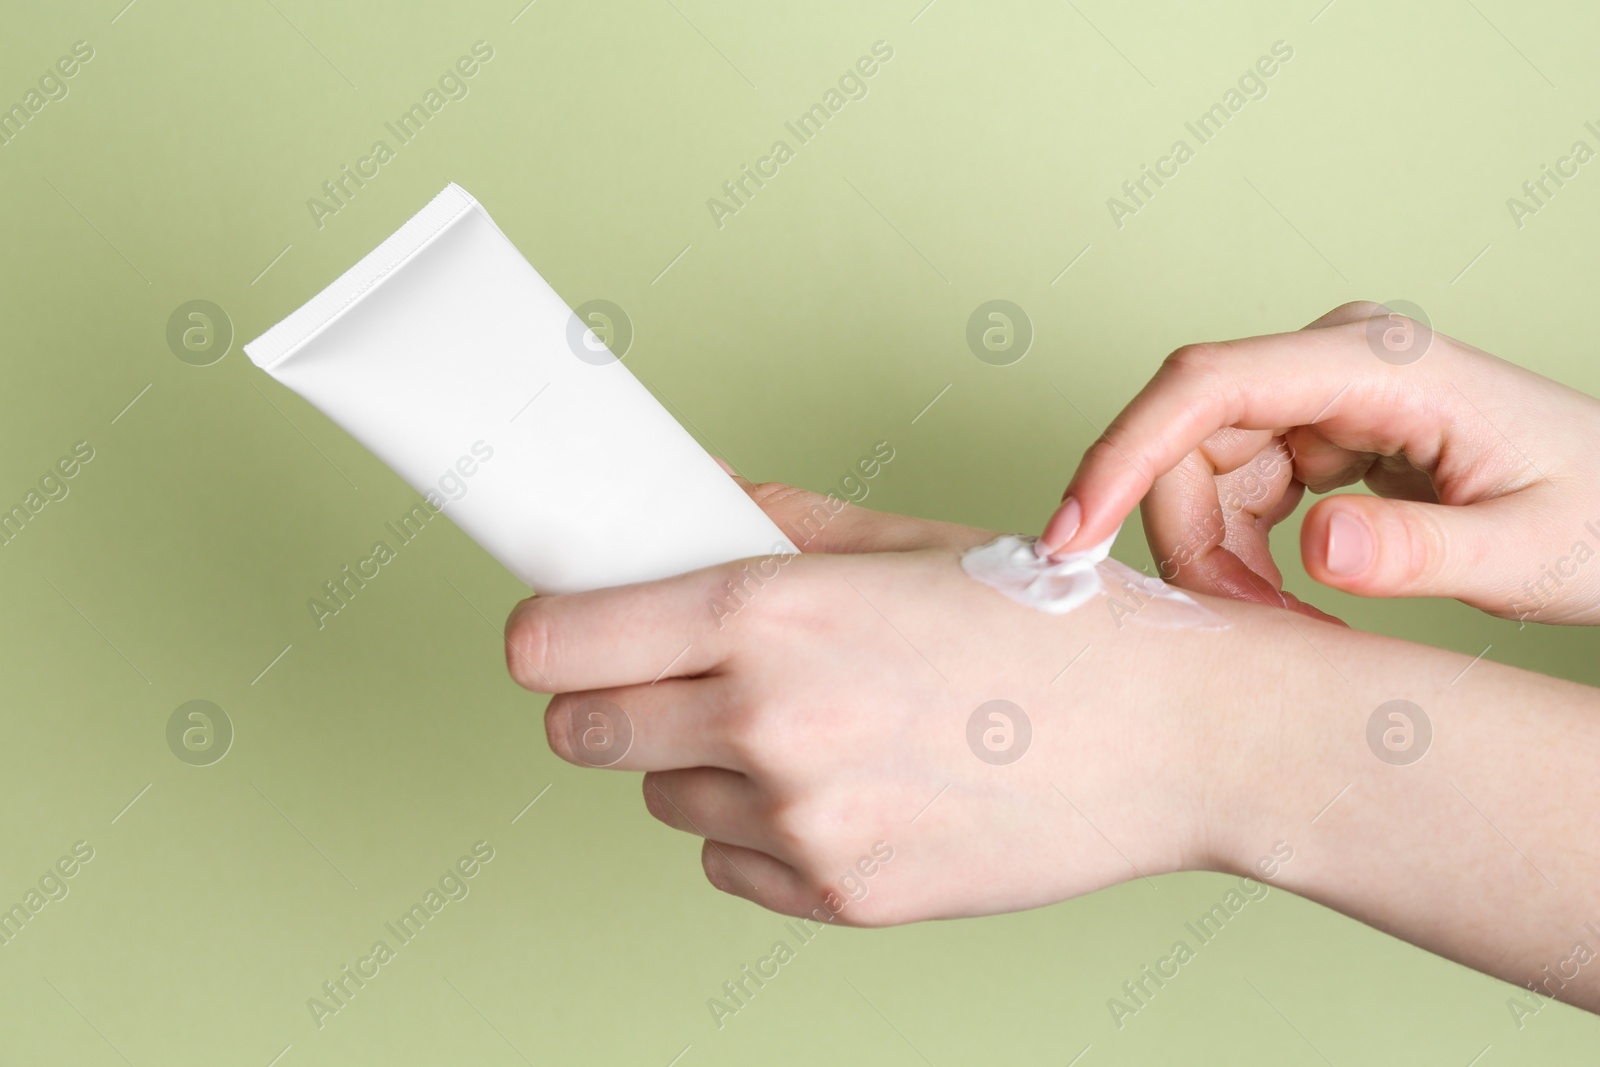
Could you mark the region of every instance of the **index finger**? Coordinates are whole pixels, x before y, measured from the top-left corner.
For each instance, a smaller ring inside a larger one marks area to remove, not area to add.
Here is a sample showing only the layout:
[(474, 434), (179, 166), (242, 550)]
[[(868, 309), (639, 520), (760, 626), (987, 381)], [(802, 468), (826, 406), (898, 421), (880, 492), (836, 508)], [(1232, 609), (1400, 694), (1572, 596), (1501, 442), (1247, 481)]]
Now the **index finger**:
[(536, 692), (553, 693), (647, 684), (666, 678), (702, 675), (722, 665), (728, 644), (714, 607), (728, 597), (728, 582), (738, 583), (744, 568), (759, 568), (765, 559), (714, 567), (663, 580), (578, 593), (532, 597), (517, 604), (505, 624), (505, 650), (508, 669), (519, 685)]
[(1154, 484), (1215, 432), (1226, 427), (1281, 432), (1284, 428), (1317, 424), (1398, 452), (1436, 437), (1441, 420), (1435, 404), (1418, 403), (1427, 370), (1376, 360), (1366, 342), (1366, 317), (1353, 318), (1336, 325), (1318, 325), (1296, 332), (1179, 348), (1088, 450), (1041, 540), (1053, 552), (1073, 551), (1098, 543), (1114, 532)]

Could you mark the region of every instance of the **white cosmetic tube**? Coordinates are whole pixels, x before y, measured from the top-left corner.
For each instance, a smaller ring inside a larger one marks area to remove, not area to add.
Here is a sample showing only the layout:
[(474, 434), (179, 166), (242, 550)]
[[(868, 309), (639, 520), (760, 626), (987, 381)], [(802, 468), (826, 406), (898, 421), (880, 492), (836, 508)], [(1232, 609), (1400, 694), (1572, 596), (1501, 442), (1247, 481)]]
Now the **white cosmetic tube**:
[(786, 537), (575, 315), (466, 191), (452, 183), (406, 224), (317, 296), (244, 348), (255, 363), (337, 422), (520, 579), (540, 593), (566, 593), (657, 579), (740, 558), (798, 551)]

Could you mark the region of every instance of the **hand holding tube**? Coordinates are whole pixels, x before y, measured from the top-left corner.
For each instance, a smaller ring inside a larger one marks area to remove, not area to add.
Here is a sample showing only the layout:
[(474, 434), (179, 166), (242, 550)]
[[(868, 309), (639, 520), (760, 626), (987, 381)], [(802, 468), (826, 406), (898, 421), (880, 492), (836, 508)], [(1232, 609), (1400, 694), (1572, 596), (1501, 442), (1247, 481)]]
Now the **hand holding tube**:
[[(1292, 622), (1258, 605), (1206, 598), (1228, 629), (1128, 627), (1102, 606), (1053, 616), (1016, 603), (963, 573), (960, 551), (990, 540), (993, 532), (871, 511), (772, 483), (746, 490), (805, 553), (746, 560), (634, 586), (529, 599), (507, 620), (506, 662), (521, 685), (556, 695), (544, 714), (552, 750), (578, 767), (644, 772), (645, 805), (653, 817), (699, 839), (705, 875), (720, 889), (817, 924), (873, 926), (1012, 911), (1064, 900), (1122, 881), (1182, 870), (1214, 870), (1271, 882), (1427, 949), (1550, 996), (1600, 1011), (1600, 968), (1568, 973), (1573, 944), (1596, 914), (1600, 854), (1587, 846), (1600, 802), (1600, 727), (1594, 689), (1322, 622)], [(1373, 736), (1402, 694), (1412, 730), (1400, 750)], [(1253, 900), (1266, 884), (1236, 883)], [(1430, 716), (1449, 729), (1417, 733)]]

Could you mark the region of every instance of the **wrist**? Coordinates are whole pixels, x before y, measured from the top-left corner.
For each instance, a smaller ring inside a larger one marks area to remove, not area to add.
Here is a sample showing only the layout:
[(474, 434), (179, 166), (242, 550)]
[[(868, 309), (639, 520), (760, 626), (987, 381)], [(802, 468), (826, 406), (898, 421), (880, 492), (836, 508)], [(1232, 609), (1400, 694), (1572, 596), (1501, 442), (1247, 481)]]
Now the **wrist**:
[[(1062, 783), (1076, 808), (1084, 797), (1117, 798), (1081, 812), (1117, 851), (1134, 877), (1188, 871), (1209, 871), (1254, 877), (1277, 876), (1272, 851), (1283, 834), (1281, 813), (1295, 784), (1280, 777), (1294, 730), (1292, 696), (1327, 682), (1309, 674), (1308, 656), (1326, 673), (1329, 669), (1273, 609), (1216, 598), (1200, 597), (1228, 626), (1217, 630), (1170, 628), (1085, 607), (1070, 642), (1083, 646), (1094, 665), (1075, 669), (1080, 688), (1067, 695), (1065, 682), (1054, 688), (1069, 726), (1049, 777)], [(1341, 629), (1296, 618), (1294, 625), (1339, 634)], [(1085, 703), (1101, 710), (1084, 716)]]
[(1261, 880), (1274, 880), (1302, 842), (1324, 783), (1331, 798), (1342, 770), (1330, 764), (1345, 751), (1316, 719), (1322, 703), (1314, 696), (1340, 681), (1329, 660), (1317, 648), (1343, 645), (1351, 631), (1257, 605), (1207, 599), (1206, 604), (1228, 619), (1229, 630), (1184, 635), (1191, 670), (1175, 672), (1183, 689), (1180, 699), (1192, 756), (1186, 763), (1189, 799), (1179, 818), (1177, 869), (1215, 872)]

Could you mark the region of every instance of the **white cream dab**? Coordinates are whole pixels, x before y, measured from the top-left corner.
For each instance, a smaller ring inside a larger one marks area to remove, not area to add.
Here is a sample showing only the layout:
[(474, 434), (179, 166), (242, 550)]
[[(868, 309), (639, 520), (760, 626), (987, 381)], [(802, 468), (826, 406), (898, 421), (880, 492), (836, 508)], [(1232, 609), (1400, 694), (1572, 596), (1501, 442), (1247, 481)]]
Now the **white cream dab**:
[(1163, 628), (1227, 629), (1225, 620), (1181, 591), (1152, 576), (1142, 574), (1108, 557), (1116, 534), (1092, 548), (1053, 559), (1038, 554), (1036, 537), (1006, 535), (964, 553), (961, 561), (964, 572), (1016, 602), (1048, 614), (1065, 614), (1102, 595), (1119, 629), (1125, 620)]

